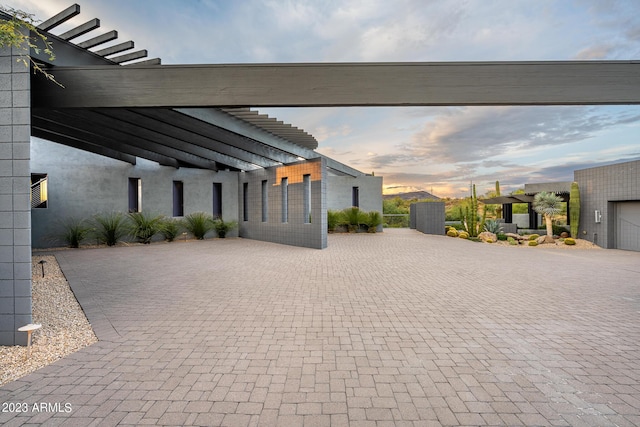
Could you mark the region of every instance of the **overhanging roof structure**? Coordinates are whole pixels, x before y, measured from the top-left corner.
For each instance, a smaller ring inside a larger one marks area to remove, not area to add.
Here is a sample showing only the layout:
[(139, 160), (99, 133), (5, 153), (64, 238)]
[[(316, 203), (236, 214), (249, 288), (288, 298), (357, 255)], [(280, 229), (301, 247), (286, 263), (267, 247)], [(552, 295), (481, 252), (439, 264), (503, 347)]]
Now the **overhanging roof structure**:
[[(104, 47), (118, 36), (114, 30), (75, 44), (71, 41), (101, 25), (97, 18), (59, 35), (50, 34), (59, 25), (79, 13), (81, 7), (74, 5), (39, 26), (53, 42), (57, 58), (52, 64), (44, 55), (33, 53), (34, 58), (50, 66), (50, 70), (65, 89), (36, 76), (32, 78), (32, 119), (34, 135), (128, 161), (135, 161), (135, 156), (148, 158), (167, 165), (246, 170), (292, 161), (319, 157), (316, 140), (304, 131), (253, 111), (248, 107), (314, 106), (533, 105), (575, 105), (640, 104), (640, 61), (549, 61), (507, 62), (409, 63), (179, 65), (161, 65), (160, 59), (138, 60), (147, 56), (145, 51), (125, 53), (135, 47), (132, 41)], [(337, 173), (357, 176), (363, 173), (327, 158), (328, 167)]]
[[(92, 107), (56, 107), (40, 104), (35, 100), (43, 93), (49, 93), (55, 85), (47, 81), (40, 88), (38, 76), (33, 76), (32, 82), (31, 135), (134, 164), (137, 157), (148, 159), (167, 166), (213, 169), (250, 170), (321, 157), (315, 150), (318, 144), (313, 136), (301, 129), (245, 107), (225, 109), (208, 106), (204, 108), (175, 108), (171, 105), (141, 108), (131, 107), (115, 107), (97, 104)], [(161, 62), (159, 58), (134, 62), (146, 56), (146, 51), (123, 53), (134, 48), (134, 41), (104, 45), (117, 39), (117, 31), (110, 31), (75, 44), (73, 40), (99, 27), (98, 18), (57, 35), (50, 32), (80, 13), (80, 5), (73, 5), (40, 25), (39, 29), (53, 42), (56, 58), (49, 66), (55, 73), (65, 66), (82, 66), (87, 67), (104, 66), (117, 69), (135, 66), (159, 67)], [(327, 157), (327, 169), (336, 174), (358, 176), (363, 173)], [(69, 81), (61, 90), (64, 95), (79, 82)], [(95, 91), (89, 89), (79, 98), (85, 98)], [(50, 61), (34, 53), (34, 57), (46, 63)], [(130, 98), (132, 94), (120, 93), (123, 98)], [(110, 89), (117, 93), (117, 85)]]

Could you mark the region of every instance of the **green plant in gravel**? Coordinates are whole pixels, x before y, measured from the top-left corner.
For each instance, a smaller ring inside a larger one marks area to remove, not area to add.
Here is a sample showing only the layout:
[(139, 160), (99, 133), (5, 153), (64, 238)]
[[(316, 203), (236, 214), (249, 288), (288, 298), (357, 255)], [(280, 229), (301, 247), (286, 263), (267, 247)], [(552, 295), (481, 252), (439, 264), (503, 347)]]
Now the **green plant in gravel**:
[(518, 245), (518, 243), (514, 238), (510, 237), (508, 237), (507, 240), (510, 245)]
[(451, 228), (447, 231), (446, 235), (450, 237), (458, 237), (458, 231), (456, 229), (452, 228)]
[(204, 239), (205, 235), (210, 231), (214, 229), (214, 224), (212, 215), (204, 212), (195, 212), (184, 217), (184, 228), (192, 234), (196, 239), (200, 240)]
[(458, 237), (464, 239), (468, 239), (469, 237), (468, 233), (464, 231), (461, 231), (458, 235)]
[(86, 239), (93, 230), (93, 228), (83, 219), (71, 218), (61, 223), (62, 231), (59, 236), (66, 244), (69, 248), (79, 248), (82, 241)]
[(227, 233), (237, 227), (237, 222), (233, 221), (225, 221), (221, 218), (216, 218), (213, 222), (214, 229), (216, 233), (219, 238), (225, 238)]
[(532, 234), (528, 236), (528, 240), (531, 241), (536, 240), (541, 236), (537, 234)]
[(528, 242), (528, 246), (538, 246), (538, 244), (537, 240), (531, 240)]
[(575, 239), (578, 237), (579, 224), (580, 214), (580, 193), (577, 181), (571, 184), (569, 205), (570, 215), (570, 229), (571, 237)]
[(99, 214), (94, 217), (96, 238), (102, 243), (104, 243), (108, 246), (115, 246), (121, 238), (127, 234), (127, 229), (126, 216), (120, 212), (111, 212), (104, 214)]
[(569, 245), (576, 245), (576, 243), (575, 239), (571, 238), (568, 238), (564, 239), (564, 244)]
[(130, 235), (135, 238), (140, 242), (146, 244), (150, 244), (153, 237), (161, 231), (162, 223), (164, 217), (161, 215), (156, 215), (140, 212), (130, 212), (128, 215), (130, 221), (129, 230)]
[(178, 235), (182, 229), (182, 224), (180, 220), (172, 218), (163, 217), (159, 225), (159, 232), (167, 241), (172, 242)]

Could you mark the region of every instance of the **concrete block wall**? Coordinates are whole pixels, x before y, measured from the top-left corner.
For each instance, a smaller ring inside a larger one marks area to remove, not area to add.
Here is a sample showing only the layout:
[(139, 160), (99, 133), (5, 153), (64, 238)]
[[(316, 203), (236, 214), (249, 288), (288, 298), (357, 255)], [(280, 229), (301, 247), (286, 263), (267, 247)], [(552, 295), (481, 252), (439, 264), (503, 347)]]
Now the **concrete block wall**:
[[(579, 237), (590, 241), (602, 247), (609, 248), (615, 248), (616, 227), (615, 208), (617, 202), (640, 201), (640, 161), (628, 162), (574, 171), (574, 180), (578, 183), (580, 191), (581, 209), (579, 228)], [(595, 223), (595, 210), (601, 212), (601, 223)]]
[[(173, 213), (173, 181), (183, 181), (184, 196), (184, 215), (199, 211), (213, 213), (213, 182), (222, 183), (222, 218), (227, 221), (238, 221), (238, 172), (205, 170), (188, 168), (172, 168), (139, 158), (134, 165), (33, 137), (31, 146), (32, 160), (32, 172), (48, 174), (48, 207), (43, 209), (32, 209), (33, 247), (50, 247), (63, 244), (57, 237), (62, 229), (61, 224), (70, 218), (90, 218), (95, 214), (115, 211), (128, 212), (128, 178), (140, 178), (142, 182), (142, 211), (171, 217)], [(227, 235), (233, 237), (238, 235), (237, 228)], [(215, 236), (212, 231), (207, 237)]]
[(327, 181), (327, 209), (336, 210), (341, 210), (352, 206), (352, 197), (353, 187), (358, 187), (359, 191), (359, 208), (364, 211), (378, 211), (382, 215), (382, 187), (383, 181), (382, 177), (370, 176), (366, 175), (357, 177), (345, 176), (328, 176)]
[(31, 322), (31, 251), (30, 174), (30, 71), (23, 64), (15, 62), (17, 53), (7, 49), (0, 49), (0, 345), (26, 345), (26, 333), (16, 332), (18, 328)]
[[(327, 247), (326, 201), (326, 160), (319, 158), (239, 174), (239, 183), (238, 188), (240, 236), (246, 238), (284, 244), (320, 249)], [(311, 222), (305, 212), (305, 186), (304, 175), (310, 175), (310, 210)], [(286, 191), (287, 208), (283, 207), (283, 178), (287, 180)], [(263, 201), (266, 201), (266, 216), (263, 216)], [(283, 208), (286, 210), (286, 222), (283, 216)], [(247, 216), (245, 221), (245, 208)]]
[(415, 218), (413, 223), (416, 230), (426, 234), (445, 235), (445, 202), (419, 202), (410, 205), (411, 218)]

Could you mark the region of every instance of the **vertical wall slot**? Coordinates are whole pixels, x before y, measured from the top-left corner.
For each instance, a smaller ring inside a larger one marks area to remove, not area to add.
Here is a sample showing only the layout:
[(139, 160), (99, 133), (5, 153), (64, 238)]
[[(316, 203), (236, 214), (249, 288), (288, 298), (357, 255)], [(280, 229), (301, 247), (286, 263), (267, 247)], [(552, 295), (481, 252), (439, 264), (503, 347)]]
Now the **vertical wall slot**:
[(242, 196), (243, 204), (243, 221), (248, 221), (249, 219), (248, 195), (248, 185), (250, 185), (246, 182), (244, 183), (243, 184), (243, 192)]
[(128, 178), (128, 212), (142, 212), (142, 180), (139, 178)]
[(281, 178), (281, 196), (282, 204), (281, 208), (282, 214), (282, 223), (288, 223), (288, 178)]
[(267, 222), (268, 220), (268, 182), (267, 180), (263, 180), (261, 184), (261, 195), (262, 217), (262, 222)]
[(304, 223), (310, 224), (312, 222), (311, 213), (311, 174), (307, 174), (303, 176), (303, 207)]
[(212, 214), (214, 218), (222, 218), (222, 183), (213, 183), (213, 205)]
[(173, 181), (173, 217), (180, 217), (184, 216), (184, 186), (182, 181)]

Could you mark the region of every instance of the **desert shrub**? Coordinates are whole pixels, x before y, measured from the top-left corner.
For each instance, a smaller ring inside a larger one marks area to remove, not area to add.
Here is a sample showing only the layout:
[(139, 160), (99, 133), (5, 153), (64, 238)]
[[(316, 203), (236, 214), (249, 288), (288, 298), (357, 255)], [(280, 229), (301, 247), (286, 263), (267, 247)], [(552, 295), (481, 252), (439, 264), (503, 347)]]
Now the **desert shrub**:
[(192, 234), (196, 239), (200, 240), (204, 239), (205, 235), (210, 231), (214, 229), (213, 217), (209, 214), (204, 212), (195, 212), (185, 216), (184, 219), (184, 228)]
[(458, 234), (458, 237), (463, 239), (467, 239), (469, 238), (469, 234), (467, 232), (463, 231)]
[(68, 247), (73, 248), (79, 248), (80, 244), (87, 238), (93, 229), (90, 224), (86, 223), (84, 219), (71, 218), (66, 220), (61, 224), (62, 230), (59, 236), (61, 240), (63, 240)]
[(575, 245), (576, 243), (575, 239), (571, 238), (567, 238), (563, 240), (566, 245)]
[(507, 240), (510, 245), (518, 245), (518, 241), (517, 241), (513, 238), (509, 236)]
[(503, 229), (500, 222), (493, 220), (490, 219), (485, 221), (484, 226), (484, 231), (490, 232), (496, 234), (497, 234), (503, 231)]
[(217, 234), (218, 238), (225, 238), (227, 233), (237, 227), (237, 222), (233, 221), (223, 221), (222, 218), (218, 218), (213, 221), (213, 227)]
[(381, 224), (382, 224), (382, 217), (378, 211), (371, 211), (367, 213), (366, 214), (366, 218), (365, 223), (368, 228), (369, 233), (374, 233), (377, 231), (377, 227)]
[(454, 229), (449, 229), (446, 234), (450, 237), (457, 237), (458, 235), (458, 231)]
[(493, 243), (493, 240), (489, 238), (490, 239), (486, 239), (486, 243)]
[(126, 216), (120, 212), (111, 212), (104, 214), (99, 214), (94, 216), (95, 230), (96, 236), (99, 241), (106, 244), (108, 246), (115, 246), (119, 240), (127, 234)]
[(163, 219), (163, 215), (153, 215), (141, 212), (133, 212), (128, 214), (130, 222), (129, 227), (129, 232), (131, 236), (135, 238), (140, 242), (146, 244), (150, 244), (153, 237), (160, 232)]
[(503, 233), (498, 233), (497, 235), (497, 239), (500, 241), (505, 241), (507, 240), (507, 236)]
[(538, 242), (535, 240), (530, 240), (528, 243), (529, 246), (538, 246)]
[(160, 222), (159, 231), (167, 241), (172, 242), (178, 235), (182, 229), (182, 225), (180, 221), (174, 218), (168, 218), (164, 217)]
[(331, 210), (327, 210), (327, 221), (328, 231), (332, 232), (336, 229), (335, 228), (342, 224), (344, 222), (344, 218), (342, 212), (340, 211)]
[(528, 240), (532, 241), (536, 240), (541, 236), (538, 234), (532, 234), (528, 236)]
[(349, 231), (354, 232), (358, 230), (361, 224), (366, 224), (367, 218), (366, 214), (357, 207), (352, 207), (344, 210), (343, 213), (347, 224), (349, 228)]

